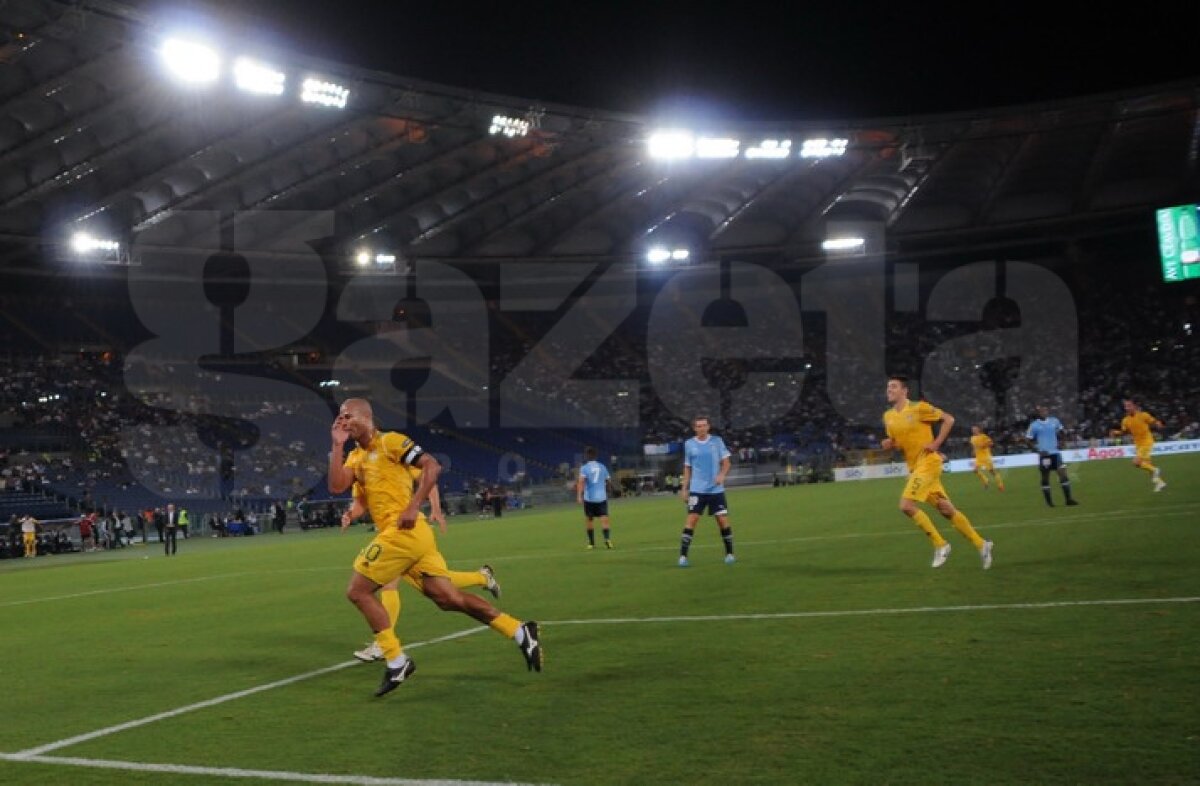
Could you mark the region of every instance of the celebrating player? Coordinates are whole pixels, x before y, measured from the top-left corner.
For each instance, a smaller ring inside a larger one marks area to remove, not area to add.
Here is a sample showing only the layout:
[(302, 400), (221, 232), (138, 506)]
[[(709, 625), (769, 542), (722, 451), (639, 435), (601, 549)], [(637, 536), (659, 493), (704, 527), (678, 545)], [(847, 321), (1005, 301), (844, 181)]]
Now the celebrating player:
[[(965, 514), (955, 508), (945, 491), (940, 480), (943, 469), (943, 458), (940, 451), (956, 419), (926, 401), (912, 402), (908, 400), (908, 383), (905, 377), (893, 376), (888, 379), (886, 390), (887, 402), (892, 405), (884, 414), (883, 419), (887, 436), (882, 443), (884, 450), (901, 449), (909, 470), (909, 476), (901, 496), (899, 507), (930, 539), (934, 548), (932, 567), (937, 568), (945, 564), (952, 547), (942, 536), (926, 513), (917, 506), (922, 502), (933, 505), (979, 552), (984, 570), (992, 566), (993, 543), (985, 540), (978, 534)], [(939, 421), (941, 425), (935, 439), (931, 425)]]
[(1132, 436), (1136, 452), (1133, 462), (1134, 466), (1150, 473), (1154, 491), (1159, 492), (1168, 485), (1161, 478), (1161, 472), (1151, 461), (1151, 454), (1155, 440), (1150, 428), (1163, 428), (1164, 424), (1142, 409), (1134, 399), (1128, 397), (1122, 402), (1127, 415), (1121, 420), (1120, 428), (1112, 431), (1111, 436), (1118, 437), (1126, 432)]
[[(481, 597), (462, 592), (450, 582), (446, 562), (438, 550), (433, 532), (419, 508), (440, 474), (440, 464), (404, 434), (376, 430), (370, 404), (365, 399), (348, 399), (343, 403), (331, 429), (332, 447), (329, 459), (328, 486), (332, 493), (345, 492), (357, 480), (376, 527), (376, 538), (358, 555), (347, 591), (347, 598), (356, 605), (370, 626), (386, 660), (385, 674), (375, 696), (381, 696), (400, 686), (415, 670), (415, 664), (402, 650), (401, 644), (391, 627), (387, 611), (376, 595), (376, 590), (414, 569), (421, 577), (423, 593), (444, 610), (457, 610), (515, 640), (530, 670), (541, 670), (543, 659), (537, 622), (522, 622), (497, 610)], [(412, 476), (405, 467), (419, 467), (422, 471), (418, 487), (413, 491)], [(352, 437), (357, 445), (347, 457), (343, 455), (345, 442)]]
[(989, 486), (989, 481), (986, 473), (990, 471), (996, 483), (997, 489), (1002, 492), (1005, 490), (1003, 479), (995, 467), (991, 450), (994, 444), (990, 437), (984, 432), (980, 426), (976, 425), (972, 427), (972, 436), (969, 441), (974, 450), (975, 473), (981, 481), (986, 490)]

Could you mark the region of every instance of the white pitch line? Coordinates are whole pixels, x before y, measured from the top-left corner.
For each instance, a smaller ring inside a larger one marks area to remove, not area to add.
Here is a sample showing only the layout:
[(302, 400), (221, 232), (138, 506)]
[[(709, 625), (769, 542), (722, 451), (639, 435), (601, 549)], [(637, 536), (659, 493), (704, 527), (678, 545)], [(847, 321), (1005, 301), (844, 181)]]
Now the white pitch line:
[[(912, 614), (1101, 606), (1164, 604), (1183, 604), (1200, 602), (1200, 595), (1163, 598), (1135, 598), (969, 605), (910, 607), (720, 615), (670, 616), (635, 618), (609, 618), (541, 621), (543, 626), (572, 625), (601, 625), (818, 618), (900, 615)], [(6, 755), (10, 758), (27, 758), (180, 715), (343, 669), (360, 663), (354, 660), (189, 705), (176, 709)], [(415, 648), (460, 638), (484, 630), (481, 626), (405, 646)]]
[(511, 782), (473, 781), (461, 780), (394, 778), (353, 775), (342, 775), (184, 765), (119, 761), (71, 757), (27, 756), (19, 754), (0, 754), (0, 760), (92, 768), (161, 773), (216, 776), (221, 777), (332, 784), (352, 784), (358, 786), (520, 786)]
[[(187, 766), (45, 756), (48, 752), (258, 693), (298, 682), (355, 665), (358, 660), (343, 663), (110, 727), (11, 754), (0, 753), (0, 760), (88, 767), (323, 783), (336, 783), (390, 786), (394, 784), (418, 786), (495, 786), (489, 782), (442, 780), (385, 779), (366, 776), (348, 776)], [(1200, 603), (1200, 595), (1162, 598), (1129, 598), (996, 604), (910, 607), (723, 615), (703, 615), (635, 618), (610, 618), (543, 621), (544, 626), (637, 624), (880, 616), (934, 613), (1140, 605)], [(413, 648), (460, 638), (481, 631), (481, 626), (407, 646)]]
[(1165, 598), (1138, 598), (972, 605), (883, 608), (868, 609), (719, 615), (703, 615), (635, 618), (609, 618), (574, 620), (548, 620), (538, 622), (544, 626), (608, 624), (627, 624), (789, 619), (897, 615), (931, 613), (985, 611), (1023, 609), (1043, 609), (1071, 607), (1138, 605), (1155, 604), (1183, 604), (1200, 602), (1200, 595)]
[[(193, 711), (210, 707), (272, 689), (289, 685), (360, 664), (359, 660), (351, 660), (331, 666), (218, 697), (131, 721), (24, 750), (6, 756), (19, 759), (43, 754), (55, 750), (181, 715)], [(425, 641), (406, 645), (408, 650), (464, 637), (487, 629), (483, 627), (476, 627)]]

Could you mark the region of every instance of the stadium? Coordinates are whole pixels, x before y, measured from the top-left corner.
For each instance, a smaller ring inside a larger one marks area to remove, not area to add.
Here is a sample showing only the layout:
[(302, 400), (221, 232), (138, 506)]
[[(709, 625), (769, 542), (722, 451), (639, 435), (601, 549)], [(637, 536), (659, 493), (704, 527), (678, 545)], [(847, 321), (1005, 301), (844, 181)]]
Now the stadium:
[[(159, 9), (104, 1), (10, 0), (0, 5), (0, 657), (0, 780), (10, 783), (308, 782), (362, 784), (853, 783), (1195, 783), (1200, 771), (1200, 610), (1200, 402), (1200, 77), (986, 108), (845, 119), (684, 121), (455, 86), (172, 25)], [(420, 569), (382, 631), (371, 552), (434, 489), (419, 522), (451, 568), (478, 578), (438, 595), (448, 576)], [(376, 450), (403, 475), (402, 505), (384, 506)], [(403, 449), (389, 453), (383, 432), (406, 434)], [(345, 587), (370, 581), (368, 600)]]

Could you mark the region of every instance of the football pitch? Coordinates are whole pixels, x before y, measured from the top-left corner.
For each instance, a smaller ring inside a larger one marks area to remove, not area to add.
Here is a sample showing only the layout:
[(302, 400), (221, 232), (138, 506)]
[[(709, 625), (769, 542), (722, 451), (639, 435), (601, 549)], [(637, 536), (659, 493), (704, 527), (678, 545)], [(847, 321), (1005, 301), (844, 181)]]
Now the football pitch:
[(419, 669), (398, 691), (373, 698), (383, 667), (351, 659), (370, 633), (344, 595), (351, 560), (368, 537), (361, 527), (234, 539), (192, 538), (169, 560), (154, 543), (118, 552), (0, 561), (0, 782), (18, 784), (442, 783), (631, 784), (956, 783), (1197, 783), (1200, 768), (1200, 455), (1161, 458), (1168, 489), (1155, 495), (1146, 476), (1121, 460), (1076, 466), (1078, 508), (1044, 506), (1035, 468), (1010, 471), (1007, 492), (983, 491), (972, 474), (947, 475), (947, 490), (995, 547), (995, 566), (985, 573), (973, 548), (940, 517), (934, 518), (954, 549), (945, 567), (932, 570), (928, 541), (897, 510), (899, 479), (729, 493), (738, 562), (727, 567), (714, 523), (701, 521), (688, 569), (676, 567), (683, 503), (661, 496), (612, 503), (614, 550), (585, 551), (581, 511), (573, 506), (522, 512), (494, 521), (457, 518), (439, 544), (453, 569), (493, 565), (503, 589), (501, 609), (542, 623), (546, 670), (530, 674), (514, 644), (462, 615), (441, 612), (405, 585), (399, 634)]

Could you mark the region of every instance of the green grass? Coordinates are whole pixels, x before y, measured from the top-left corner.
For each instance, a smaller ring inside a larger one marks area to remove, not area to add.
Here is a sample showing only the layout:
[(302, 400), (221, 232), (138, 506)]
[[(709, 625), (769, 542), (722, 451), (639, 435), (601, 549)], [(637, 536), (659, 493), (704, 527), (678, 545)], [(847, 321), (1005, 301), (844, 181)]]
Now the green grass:
[[(1200, 775), (1200, 602), (1076, 605), (940, 610), (935, 608), (1200, 596), (1200, 456), (1171, 456), (1160, 462), (1171, 486), (1159, 495), (1126, 461), (1081, 464), (1077, 508), (1043, 506), (1034, 469), (1012, 471), (1007, 493), (984, 492), (970, 474), (947, 476), (949, 492), (996, 547), (996, 565), (986, 574), (968, 543), (936, 516), (955, 549), (944, 569), (929, 569), (929, 544), (895, 508), (902, 483), (893, 480), (730, 493), (739, 562), (725, 567), (714, 524), (703, 521), (686, 571), (675, 566), (683, 505), (672, 498), (618, 501), (612, 505), (616, 551), (584, 551), (581, 514), (574, 508), (546, 509), (491, 521), (461, 520), (439, 542), (453, 568), (493, 563), (504, 588), (503, 609), (545, 622), (546, 671), (528, 674), (514, 645), (489, 631), (410, 649), (420, 668), (411, 681), (383, 700), (371, 697), (382, 667), (358, 665), (51, 751), (47, 756), (360, 776), (579, 784), (706, 783), (1198, 783)], [(245, 539), (183, 541), (178, 558), (166, 559), (153, 545), (120, 552), (0, 562), (0, 752), (13, 753), (345, 662), (370, 636), (343, 594), (351, 561), (366, 534), (316, 531)], [(139, 772), (0, 760), (1, 783), (236, 783), (219, 775)], [(405, 587), (399, 635), (409, 645), (475, 627), (463, 616), (443, 613)]]

